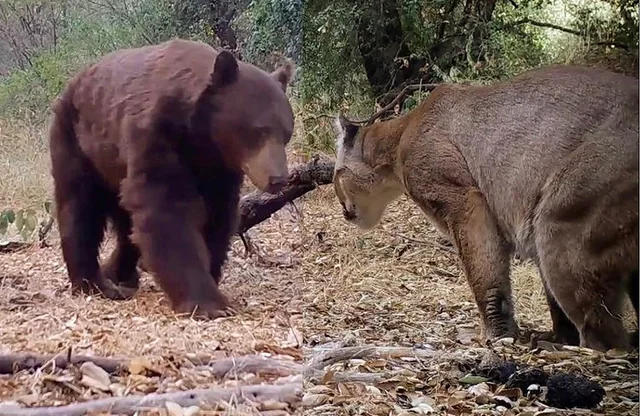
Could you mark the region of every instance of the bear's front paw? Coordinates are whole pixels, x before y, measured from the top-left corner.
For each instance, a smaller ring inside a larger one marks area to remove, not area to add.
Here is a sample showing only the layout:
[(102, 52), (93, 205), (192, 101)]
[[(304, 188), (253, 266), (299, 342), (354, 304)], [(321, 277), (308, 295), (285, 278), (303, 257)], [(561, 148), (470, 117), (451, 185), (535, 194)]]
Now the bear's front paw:
[(189, 299), (176, 304), (173, 309), (176, 314), (183, 315), (187, 315), (196, 319), (214, 319), (222, 317), (227, 317), (233, 314), (230, 304), (226, 297), (219, 292), (215, 298), (202, 300)]

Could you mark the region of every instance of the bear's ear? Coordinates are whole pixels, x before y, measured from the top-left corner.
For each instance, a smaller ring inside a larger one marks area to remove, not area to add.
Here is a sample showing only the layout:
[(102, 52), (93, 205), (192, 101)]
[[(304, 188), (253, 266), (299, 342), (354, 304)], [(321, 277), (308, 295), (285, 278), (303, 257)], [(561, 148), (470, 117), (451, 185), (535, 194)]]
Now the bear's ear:
[(281, 84), (281, 88), (286, 92), (286, 89), (292, 78), (295, 71), (294, 63), (290, 60), (286, 60), (286, 61), (279, 65), (271, 74), (277, 82)]
[(215, 87), (220, 87), (234, 83), (238, 79), (239, 71), (238, 62), (231, 52), (225, 50), (221, 50), (216, 57), (211, 78), (211, 85)]

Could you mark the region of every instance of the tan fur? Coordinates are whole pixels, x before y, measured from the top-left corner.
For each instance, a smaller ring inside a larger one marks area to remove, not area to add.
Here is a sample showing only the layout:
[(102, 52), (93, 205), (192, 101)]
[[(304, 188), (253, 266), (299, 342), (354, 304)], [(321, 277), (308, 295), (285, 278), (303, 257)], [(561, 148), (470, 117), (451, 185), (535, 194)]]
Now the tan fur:
[(637, 313), (638, 295), (638, 80), (601, 70), (572, 66), (552, 66), (524, 73), (511, 79), (488, 86), (443, 85), (432, 92), (423, 104), (403, 117), (359, 127), (340, 116), (339, 120), (338, 157), (333, 181), (346, 218), (364, 229), (377, 225), (388, 203), (406, 191), (444, 236), (454, 241), (482, 318), (484, 336), (489, 339), (518, 334), (511, 297), (509, 259), (514, 253), (537, 263), (547, 291), (557, 341), (601, 349), (627, 347), (628, 341), (620, 317), (624, 293), (628, 287)]

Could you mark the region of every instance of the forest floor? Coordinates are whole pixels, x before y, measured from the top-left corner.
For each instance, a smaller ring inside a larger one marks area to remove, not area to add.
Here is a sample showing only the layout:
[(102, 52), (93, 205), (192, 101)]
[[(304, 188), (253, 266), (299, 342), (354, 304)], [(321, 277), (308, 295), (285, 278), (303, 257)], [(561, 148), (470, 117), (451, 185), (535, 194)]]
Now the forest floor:
[[(477, 342), (480, 318), (453, 249), (442, 242), (420, 211), (404, 198), (391, 205), (379, 227), (365, 234), (345, 222), (330, 185), (310, 193), (248, 232), (255, 251), (248, 256), (241, 241), (235, 238), (220, 289), (241, 305), (233, 316), (208, 322), (175, 317), (151, 275), (143, 274), (140, 290), (132, 300), (116, 302), (92, 296), (72, 296), (55, 232), (48, 237), (49, 248), (34, 247), (0, 255), (0, 354), (18, 353), (74, 355), (127, 358), (124, 368), (104, 378), (80, 367), (57, 368), (50, 362), (38, 369), (0, 376), (0, 401), (9, 409), (26, 406), (54, 406), (103, 398), (215, 388), (234, 389), (240, 386), (271, 385), (286, 386), (302, 382), (301, 364), (306, 360), (303, 405), (278, 397), (258, 401), (242, 400), (239, 391), (215, 407), (202, 407), (197, 415), (284, 415), (288, 414), (333, 415), (497, 414), (503, 415), (572, 414), (638, 414), (638, 354), (600, 353), (578, 348), (565, 348), (542, 342), (534, 346), (506, 340), (487, 347)], [(548, 374), (577, 373), (600, 384), (607, 394), (596, 409), (561, 411), (545, 403), (546, 386), (527, 396), (528, 382), (519, 390), (509, 385), (501, 369), (509, 373), (526, 366), (538, 368)], [(539, 276), (529, 264), (514, 262), (513, 277), (517, 317), (522, 327), (548, 331), (551, 325)], [(257, 366), (218, 371), (215, 362), (257, 355), (281, 363), (292, 372)], [(136, 413), (140, 415), (187, 415), (198, 410), (165, 406)]]

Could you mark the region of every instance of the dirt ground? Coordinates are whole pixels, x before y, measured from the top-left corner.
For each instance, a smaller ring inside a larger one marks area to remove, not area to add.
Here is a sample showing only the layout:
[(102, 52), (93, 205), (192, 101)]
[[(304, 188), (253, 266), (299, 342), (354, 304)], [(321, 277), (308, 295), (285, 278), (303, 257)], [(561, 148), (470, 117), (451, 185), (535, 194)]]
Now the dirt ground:
[[(207, 322), (175, 317), (151, 275), (143, 275), (140, 290), (133, 300), (114, 302), (95, 297), (71, 295), (56, 233), (48, 237), (49, 248), (32, 247), (15, 253), (0, 254), (0, 353), (76, 354), (133, 359), (126, 371), (110, 375), (104, 385), (87, 383), (77, 366), (62, 370), (49, 363), (38, 370), (0, 376), (0, 403), (14, 406), (52, 406), (118, 396), (185, 391), (189, 389), (302, 383), (301, 372), (251, 371), (214, 374), (210, 367), (194, 364), (194, 357), (205, 356), (213, 360), (257, 354), (284, 362), (306, 365), (302, 407), (275, 400), (259, 404), (233, 397), (217, 407), (195, 409), (149, 409), (135, 414), (268, 415), (304, 414), (315, 415), (413, 415), (417, 414), (490, 415), (586, 414), (629, 415), (638, 413), (638, 354), (600, 353), (577, 348), (562, 348), (540, 342), (535, 348), (506, 340), (487, 348), (474, 339), (479, 333), (478, 313), (452, 248), (443, 243), (421, 213), (404, 198), (390, 206), (381, 225), (366, 234), (345, 223), (331, 186), (311, 193), (248, 232), (255, 251), (248, 257), (240, 239), (234, 241), (221, 289), (239, 303), (239, 310), (231, 317)], [(487, 377), (478, 378), (477, 364), (487, 356), (552, 373), (578, 373), (600, 384), (607, 392), (601, 405), (592, 410), (562, 411), (546, 405), (534, 391), (528, 397)], [(550, 330), (550, 321), (538, 275), (529, 264), (514, 263), (513, 276), (517, 318), (522, 328)], [(36, 180), (28, 189), (45, 186)]]

